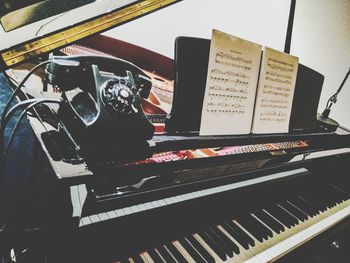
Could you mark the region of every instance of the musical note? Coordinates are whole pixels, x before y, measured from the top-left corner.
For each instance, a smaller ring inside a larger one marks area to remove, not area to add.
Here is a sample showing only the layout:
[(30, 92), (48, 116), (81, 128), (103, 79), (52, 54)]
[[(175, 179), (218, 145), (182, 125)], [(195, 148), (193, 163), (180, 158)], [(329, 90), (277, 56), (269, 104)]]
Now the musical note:
[(268, 66), (273, 69), (279, 70), (285, 72), (293, 72), (293, 68), (289, 68), (278, 65), (273, 64), (269, 63), (268, 62)]
[(298, 63), (298, 58), (282, 52), (265, 47), (262, 62), (262, 70), (259, 82), (257, 104), (255, 110), (256, 111), (253, 123), (253, 133), (265, 133), (288, 132), (290, 115), (293, 99)]
[(285, 84), (291, 84), (291, 81), (289, 80), (283, 80), (279, 78), (273, 78), (268, 76), (267, 75), (266, 80), (274, 81), (272, 82), (277, 82)]
[(216, 60), (228, 60), (242, 62), (246, 64), (252, 64), (252, 60), (250, 59), (246, 59), (242, 57), (237, 57), (230, 55), (232, 54), (227, 54), (223, 52), (220, 52), (216, 54)]
[(268, 58), (268, 61), (270, 61), (281, 64), (287, 66), (292, 67), (293, 69), (294, 65), (294, 64), (283, 61), (273, 58)]
[(250, 71), (251, 69), (251, 67), (250, 66), (246, 66), (234, 63), (235, 62), (231, 62), (216, 60), (217, 63), (220, 64), (232, 67), (240, 68), (244, 70), (245, 71)]
[(274, 76), (275, 76), (283, 78), (290, 79), (291, 81), (292, 77), (290, 75), (280, 74), (276, 72), (272, 71), (267, 71), (266, 73), (266, 77), (267, 75)]
[(250, 84), (249, 83), (248, 81), (242, 81), (239, 79), (234, 79), (222, 77), (221, 78), (219, 77), (212, 77), (210, 78), (214, 81), (221, 82), (233, 83), (235, 86), (238, 85), (246, 86)]
[(247, 75), (242, 73), (238, 73), (233, 71), (224, 71), (217, 69), (213, 69), (211, 72), (211, 74), (212, 76), (218, 74), (218, 75), (231, 76), (247, 79), (251, 78)]
[(245, 106), (237, 103), (232, 104), (224, 102), (216, 103), (210, 102), (206, 105), (209, 107), (211, 106), (218, 107), (222, 107), (237, 108), (245, 108)]
[(268, 85), (264, 85), (264, 90), (269, 89), (275, 90), (288, 92), (290, 91), (290, 87), (284, 87), (276, 86)]
[(281, 96), (287, 98), (289, 97), (289, 94), (288, 93), (276, 92), (275, 92), (271, 90), (265, 91), (267, 90), (263, 90), (263, 94), (272, 94), (276, 96)]
[[(237, 134), (248, 133), (250, 129), (254, 103), (261, 53), (261, 46), (255, 44), (218, 31), (214, 29), (211, 43), (206, 88), (203, 105), (200, 133), (202, 135)], [(240, 125), (236, 125), (238, 120)]]

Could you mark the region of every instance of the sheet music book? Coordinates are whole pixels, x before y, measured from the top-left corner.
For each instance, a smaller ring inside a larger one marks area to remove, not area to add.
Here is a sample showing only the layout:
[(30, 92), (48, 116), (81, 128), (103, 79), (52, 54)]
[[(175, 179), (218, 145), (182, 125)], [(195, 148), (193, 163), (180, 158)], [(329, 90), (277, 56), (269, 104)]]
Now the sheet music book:
[(289, 126), (292, 106), (296, 79), (299, 59), (296, 57), (264, 46), (257, 94), (252, 129), (252, 133), (287, 133), (289, 130)]
[(240, 38), (221, 32), (217, 30), (213, 30), (210, 51), (207, 79), (201, 118), (200, 135), (221, 135), (244, 134), (250, 133), (254, 108), (255, 98), (260, 65), (262, 46)]

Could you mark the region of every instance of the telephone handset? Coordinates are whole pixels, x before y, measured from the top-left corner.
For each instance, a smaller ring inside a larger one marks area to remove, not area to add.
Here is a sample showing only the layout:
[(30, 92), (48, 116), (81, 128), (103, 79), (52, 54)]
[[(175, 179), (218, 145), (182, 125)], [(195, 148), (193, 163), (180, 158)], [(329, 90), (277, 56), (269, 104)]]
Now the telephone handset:
[(63, 102), (58, 112), (60, 118), (76, 141), (85, 149), (100, 149), (107, 152), (109, 147), (118, 147), (120, 151), (128, 148), (132, 149), (132, 145), (141, 145), (153, 137), (154, 127), (144, 114), (141, 104), (141, 99), (148, 97), (152, 84), (150, 79), (141, 69), (127, 61), (111, 57), (99, 56), (54, 56), (46, 69), (46, 78), (51, 85), (59, 87), (62, 92)]

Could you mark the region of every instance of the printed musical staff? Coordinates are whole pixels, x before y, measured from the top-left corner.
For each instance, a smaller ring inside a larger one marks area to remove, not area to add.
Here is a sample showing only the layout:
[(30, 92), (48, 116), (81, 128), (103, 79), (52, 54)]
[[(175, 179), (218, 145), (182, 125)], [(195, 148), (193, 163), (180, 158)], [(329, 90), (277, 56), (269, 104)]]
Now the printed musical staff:
[[(200, 135), (242, 134), (246, 134), (250, 132), (252, 118), (254, 106), (256, 89), (259, 71), (261, 52), (261, 46), (251, 42), (214, 30), (211, 43), (206, 88), (203, 105), (201, 122)], [(277, 90), (275, 92), (282, 92)]]
[(249, 79), (250, 77), (247, 75), (243, 73), (240, 73), (228, 70), (229, 71), (223, 71), (218, 69), (214, 69), (211, 71), (211, 75), (212, 77), (225, 76), (230, 76), (237, 77), (245, 79)]
[[(252, 64), (252, 60), (250, 59), (246, 59), (243, 57), (237, 57), (230, 54), (227, 54), (223, 52), (218, 52), (216, 55), (216, 61), (226, 61), (224, 60), (230, 61), (234, 61), (243, 62), (243, 63), (251, 65)], [(238, 52), (236, 52), (231, 49), (230, 51), (236, 53)], [(241, 52), (238, 53), (242, 54)]]
[(269, 133), (288, 132), (290, 115), (294, 92), (298, 62), (298, 58), (269, 48), (265, 47), (262, 61), (260, 78), (257, 96), (257, 102), (254, 115), (252, 132), (257, 133)]

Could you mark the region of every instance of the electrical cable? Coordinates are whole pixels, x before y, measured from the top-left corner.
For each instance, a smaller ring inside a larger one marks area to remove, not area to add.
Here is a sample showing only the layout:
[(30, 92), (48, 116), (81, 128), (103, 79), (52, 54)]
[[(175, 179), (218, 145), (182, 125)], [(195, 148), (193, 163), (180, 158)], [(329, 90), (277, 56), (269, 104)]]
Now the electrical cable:
[[(4, 141), (4, 136), (5, 126), (7, 125), (1, 125), (0, 128), (0, 195), (1, 201), (0, 199), (1, 204), (1, 208), (3, 212), (2, 214), (3, 220), (2, 225), (0, 229), (0, 233), (4, 232), (6, 228), (7, 224), (7, 220), (6, 209), (7, 211), (6, 205), (4, 183), (4, 157), (3, 153)], [(18, 105), (14, 106), (17, 109), (24, 106), (25, 105), (29, 105), (35, 101), (37, 101), (37, 99), (31, 99), (30, 102), (26, 102), (26, 104), (23, 102), (19, 103), (19, 107)], [(16, 112), (14, 111), (9, 111), (11, 112), (10, 116), (11, 116)], [(5, 118), (4, 116), (4, 122), (3, 120), (4, 123), (6, 118)]]
[(3, 160), (5, 160), (7, 155), (8, 150), (10, 147), (12, 143), (16, 133), (19, 127), (19, 125), (24, 116), (26, 116), (27, 111), (29, 110), (38, 104), (45, 103), (56, 103), (58, 104), (62, 101), (60, 100), (45, 99), (38, 101), (31, 104), (24, 109), (18, 118), (16, 122), (8, 139), (8, 142), (4, 150), (3, 155), (4, 155)]
[(51, 60), (47, 60), (45, 61), (40, 63), (31, 69), (21, 82), (18, 85), (13, 92), (5, 106), (3, 111), (1, 117), (0, 125), (2, 126), (3, 125), (4, 117), (9, 109), (14, 99), (21, 89), (25, 83), (34, 72), (43, 66), (48, 64), (52, 61)]
[[(3, 156), (4, 150), (4, 137), (5, 127), (7, 123), (5, 123), (6, 119), (7, 113), (14, 99), (24, 85), (25, 83), (34, 72), (43, 66), (46, 65), (52, 61), (48, 60), (41, 63), (40, 63), (30, 70), (26, 76), (24, 78), (18, 85), (14, 90), (5, 106), (1, 115), (0, 124), (0, 200), (0, 205), (3, 212), (2, 213), (3, 220), (2, 225), (0, 228), (0, 233), (3, 233), (6, 228), (7, 221), (6, 208), (5, 194), (4, 183), (4, 174), (3, 176), (4, 170), (3, 172), (4, 166), (4, 154)], [(1, 238), (0, 236), (0, 240), (1, 242)], [(13, 115), (8, 115), (11, 116)]]
[[(33, 73), (43, 66), (48, 64), (52, 61), (48, 60), (37, 65), (31, 69), (20, 83), (12, 77), (6, 74), (12, 81), (15, 88), (4, 108), (0, 118), (0, 200), (0, 208), (2, 211), (2, 221), (0, 227), (0, 245), (6, 245), (9, 236), (6, 235), (6, 230), (8, 225), (8, 220), (6, 200), (4, 174), (4, 160), (5, 160), (7, 151), (10, 146), (18, 128), (20, 122), (23, 118), (28, 110), (36, 105), (40, 103), (49, 102), (58, 103), (58, 101), (53, 102), (52, 100), (27, 100), (26, 102), (20, 103), (10, 110), (9, 114), (8, 111), (13, 101), (21, 90), (25, 83)], [(21, 107), (26, 107), (19, 117), (15, 125), (9, 138), (9, 142), (6, 148), (6, 150), (4, 153), (5, 133), (5, 129), (7, 124), (9, 120), (13, 115), (13, 113)]]
[(4, 189), (4, 177), (3, 179), (4, 170), (3, 172), (4, 166), (4, 162), (5, 158), (4, 151), (4, 136), (6, 127), (8, 123), (11, 118), (15, 114), (18, 109), (23, 108), (24, 108), (23, 112), (25, 112), (31, 108), (41, 103), (59, 103), (60, 101), (56, 99), (28, 99), (30, 100), (23, 101), (17, 104), (11, 108), (3, 119), (3, 123), (0, 127), (0, 183), (0, 187), (1, 207), (3, 210), (3, 223), (0, 229), (0, 233), (4, 232), (6, 228), (8, 219), (5, 210), (6, 212), (6, 205)]

